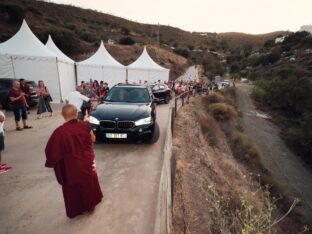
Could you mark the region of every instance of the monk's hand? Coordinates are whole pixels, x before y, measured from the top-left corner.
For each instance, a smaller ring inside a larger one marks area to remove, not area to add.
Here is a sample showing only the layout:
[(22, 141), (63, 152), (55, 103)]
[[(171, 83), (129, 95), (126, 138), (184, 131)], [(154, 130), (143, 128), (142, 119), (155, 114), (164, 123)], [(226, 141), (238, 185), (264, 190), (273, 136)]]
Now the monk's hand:
[(90, 122), (90, 116), (89, 115), (85, 115), (84, 120), (84, 122)]
[(4, 116), (0, 116), (0, 122), (4, 122), (5, 118)]

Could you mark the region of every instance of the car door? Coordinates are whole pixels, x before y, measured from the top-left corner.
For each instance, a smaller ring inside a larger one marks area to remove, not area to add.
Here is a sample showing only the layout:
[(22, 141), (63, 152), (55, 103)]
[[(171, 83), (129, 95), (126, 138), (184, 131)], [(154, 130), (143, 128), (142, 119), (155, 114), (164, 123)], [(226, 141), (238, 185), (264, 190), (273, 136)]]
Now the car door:
[(157, 105), (154, 101), (155, 97), (156, 97), (150, 88), (148, 88), (148, 90), (150, 97), (151, 103), (150, 101), (151, 115), (155, 122), (156, 118), (156, 105)]
[(168, 93), (165, 85), (161, 85), (160, 83), (159, 88), (159, 94), (161, 99), (165, 100), (167, 95), (168, 95)]
[(159, 85), (157, 84), (153, 86), (152, 89), (153, 95), (157, 98), (161, 99), (162, 98), (161, 95), (159, 87)]

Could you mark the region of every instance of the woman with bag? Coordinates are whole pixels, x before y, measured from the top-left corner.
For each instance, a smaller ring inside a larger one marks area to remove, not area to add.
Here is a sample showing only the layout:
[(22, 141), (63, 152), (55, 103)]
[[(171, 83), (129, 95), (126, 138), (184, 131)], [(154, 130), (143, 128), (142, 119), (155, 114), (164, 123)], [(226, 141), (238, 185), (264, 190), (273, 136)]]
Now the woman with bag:
[(49, 92), (47, 88), (42, 80), (40, 80), (38, 84), (38, 88), (36, 90), (38, 96), (39, 96), (37, 112), (37, 118), (40, 119), (42, 118), (42, 113), (49, 112), (51, 117), (53, 115), (53, 111), (50, 105), (50, 103), (52, 100), (52, 99)]

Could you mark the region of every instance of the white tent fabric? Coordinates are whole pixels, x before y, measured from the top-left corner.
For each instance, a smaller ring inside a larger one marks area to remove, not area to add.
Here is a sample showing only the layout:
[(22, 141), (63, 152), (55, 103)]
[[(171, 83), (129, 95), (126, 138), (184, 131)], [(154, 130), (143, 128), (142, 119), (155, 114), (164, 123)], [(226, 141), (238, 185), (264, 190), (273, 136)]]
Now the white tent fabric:
[(57, 47), (52, 39), (52, 38), (49, 34), (48, 42), (47, 40), (46, 47), (48, 48), (57, 55), (58, 59), (58, 66), (60, 79), (61, 95), (63, 101), (66, 99), (69, 93), (75, 90), (76, 83), (75, 70), (75, 62), (67, 56)]
[(102, 40), (100, 46), (96, 53), (89, 58), (83, 61), (77, 63), (77, 79), (79, 84), (82, 81), (89, 81), (90, 79), (99, 81), (103, 81), (107, 82), (110, 86), (114, 85), (118, 83), (125, 82), (126, 78), (126, 67), (121, 64), (112, 57), (106, 49)]
[(159, 65), (155, 62), (153, 60), (149, 55), (146, 49), (146, 47), (144, 47), (144, 49), (142, 53), (136, 61), (131, 64), (127, 67), (128, 73), (128, 82), (131, 83), (144, 83), (142, 82), (146, 81), (149, 83), (153, 83), (159, 81), (164, 82), (169, 80), (169, 69), (164, 68)]
[(48, 87), (53, 100), (57, 102), (61, 100), (61, 93), (58, 70), (57, 57), (55, 53), (46, 48), (32, 32), (28, 26), (25, 20), (24, 20), (20, 29), (12, 38), (0, 44), (0, 78), (17, 78), (15, 79), (23, 78), (35, 81), (43, 80)]

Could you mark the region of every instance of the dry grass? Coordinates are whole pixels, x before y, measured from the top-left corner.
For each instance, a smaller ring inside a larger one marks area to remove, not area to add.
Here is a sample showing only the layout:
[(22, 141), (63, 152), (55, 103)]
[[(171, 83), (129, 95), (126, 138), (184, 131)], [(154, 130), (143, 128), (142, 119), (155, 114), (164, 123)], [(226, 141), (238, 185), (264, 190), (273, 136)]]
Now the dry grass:
[(240, 160), (251, 164), (253, 168), (253, 169), (262, 168), (263, 166), (261, 162), (261, 154), (257, 146), (248, 138), (246, 134), (242, 133), (243, 132), (234, 131), (230, 137), (229, 139), (232, 151), (233, 151), (233, 155), (234, 155)]
[(215, 119), (208, 115), (199, 114), (198, 119), (198, 121), (201, 127), (203, 134), (209, 145), (213, 146), (217, 146), (219, 142), (219, 138), (221, 131), (219, 126)]
[(214, 118), (218, 121), (233, 121), (237, 117), (237, 113), (233, 107), (227, 104), (223, 103), (213, 103), (215, 104), (210, 104), (208, 107), (209, 110), (212, 114)]
[(212, 94), (205, 96), (202, 98), (202, 102), (208, 106), (209, 105), (214, 103), (218, 103), (225, 102), (225, 100), (224, 96), (218, 93), (212, 93)]

